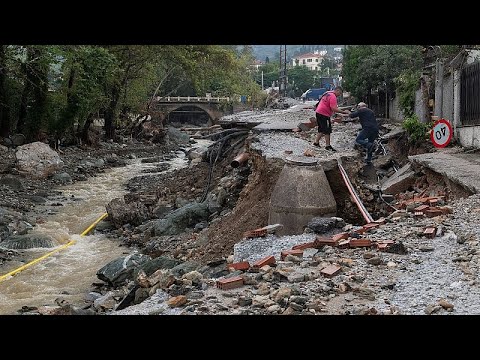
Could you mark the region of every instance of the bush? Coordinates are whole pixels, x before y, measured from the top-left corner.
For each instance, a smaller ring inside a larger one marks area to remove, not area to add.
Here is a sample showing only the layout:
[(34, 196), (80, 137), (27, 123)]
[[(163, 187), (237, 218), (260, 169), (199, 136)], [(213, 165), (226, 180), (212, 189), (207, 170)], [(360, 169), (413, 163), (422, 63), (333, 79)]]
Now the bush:
[(406, 131), (408, 135), (410, 143), (415, 143), (422, 142), (428, 139), (429, 133), (432, 126), (432, 122), (420, 122), (417, 116), (413, 114), (413, 116), (406, 118), (402, 124), (402, 126)]

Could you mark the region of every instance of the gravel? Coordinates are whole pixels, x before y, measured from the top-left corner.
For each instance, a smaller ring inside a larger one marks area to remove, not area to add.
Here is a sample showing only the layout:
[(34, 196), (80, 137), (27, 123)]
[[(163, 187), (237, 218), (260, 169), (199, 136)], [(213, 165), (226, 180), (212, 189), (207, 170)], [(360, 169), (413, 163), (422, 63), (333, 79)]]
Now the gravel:
[[(476, 194), (467, 198), (458, 200), (450, 205), (454, 208), (453, 216), (444, 222), (445, 227), (449, 228), (444, 236), (435, 238), (430, 241), (430, 245), (434, 250), (430, 252), (415, 251), (408, 255), (410, 261), (406, 271), (400, 274), (396, 281), (394, 291), (389, 300), (391, 305), (396, 306), (402, 314), (424, 314), (428, 306), (438, 306), (438, 302), (443, 298), (454, 305), (452, 313), (441, 309), (437, 314), (480, 314), (480, 289), (476, 278), (478, 273), (480, 260), (477, 255), (480, 232), (478, 225), (480, 221), (480, 195)], [(378, 302), (378, 309), (387, 309), (388, 305), (383, 302)], [(458, 244), (459, 237), (465, 237), (469, 240), (462, 244)]]
[(287, 250), (291, 249), (294, 245), (315, 241), (315, 234), (302, 234), (300, 235), (278, 237), (274, 235), (268, 235), (265, 237), (255, 238), (243, 240), (234, 245), (234, 262), (247, 261), (252, 264), (258, 260), (268, 256), (275, 255), (276, 260), (280, 260), (280, 255), (281, 251)]

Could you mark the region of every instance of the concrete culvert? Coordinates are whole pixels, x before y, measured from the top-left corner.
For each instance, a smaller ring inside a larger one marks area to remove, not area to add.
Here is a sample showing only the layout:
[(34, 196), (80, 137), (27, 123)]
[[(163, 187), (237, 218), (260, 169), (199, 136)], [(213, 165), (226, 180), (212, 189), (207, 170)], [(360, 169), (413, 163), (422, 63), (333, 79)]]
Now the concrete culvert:
[(269, 224), (274, 224), (279, 223), (285, 226), (279, 231), (278, 235), (291, 235), (303, 233), (304, 229), (311, 219), (318, 216), (336, 216), (337, 206), (331, 189), (322, 166), (318, 165), (317, 160), (306, 157), (288, 157), (284, 166), (280, 174), (271, 196), (269, 212)]

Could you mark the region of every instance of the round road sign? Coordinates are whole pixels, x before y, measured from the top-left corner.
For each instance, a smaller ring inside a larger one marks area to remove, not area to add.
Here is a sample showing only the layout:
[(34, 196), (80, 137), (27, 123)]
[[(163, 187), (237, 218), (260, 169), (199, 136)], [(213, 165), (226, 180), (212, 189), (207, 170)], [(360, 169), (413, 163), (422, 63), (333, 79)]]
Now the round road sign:
[(430, 133), (430, 137), (432, 142), (434, 146), (438, 148), (442, 148), (448, 145), (452, 138), (453, 132), (451, 125), (449, 121), (444, 119), (440, 119), (435, 122), (432, 129)]

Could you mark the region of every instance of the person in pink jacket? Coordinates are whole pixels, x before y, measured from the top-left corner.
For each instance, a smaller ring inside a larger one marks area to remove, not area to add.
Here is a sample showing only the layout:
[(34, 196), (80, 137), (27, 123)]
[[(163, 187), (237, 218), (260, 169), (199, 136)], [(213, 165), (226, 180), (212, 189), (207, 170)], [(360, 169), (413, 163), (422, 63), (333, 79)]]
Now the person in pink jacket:
[(337, 151), (330, 145), (330, 135), (332, 131), (331, 119), (330, 119), (333, 113), (349, 114), (349, 110), (342, 110), (338, 108), (337, 101), (337, 97), (343, 95), (343, 90), (339, 85), (332, 91), (328, 91), (321, 96), (318, 105), (315, 110), (318, 127), (318, 133), (316, 136), (315, 141), (312, 145), (319, 147), (319, 142), (321, 138), (325, 135), (325, 141), (326, 145), (325, 149), (331, 151)]

